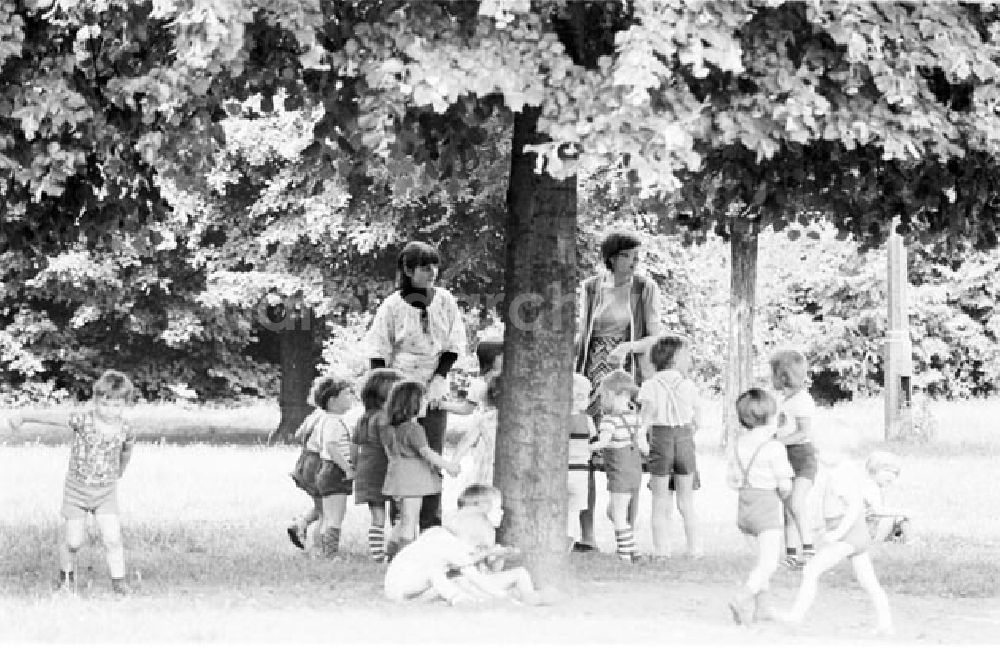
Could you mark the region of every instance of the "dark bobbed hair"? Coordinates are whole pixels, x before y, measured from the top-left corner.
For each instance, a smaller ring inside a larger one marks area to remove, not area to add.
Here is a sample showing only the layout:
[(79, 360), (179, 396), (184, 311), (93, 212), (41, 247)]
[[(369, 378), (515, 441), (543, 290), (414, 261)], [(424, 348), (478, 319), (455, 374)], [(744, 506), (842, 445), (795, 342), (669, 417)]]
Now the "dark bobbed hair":
[(395, 383), (403, 379), (403, 374), (395, 369), (382, 367), (369, 371), (362, 387), (360, 399), (367, 413), (378, 411), (385, 405), (392, 387)]
[(781, 388), (791, 388), (800, 389), (804, 387), (807, 376), (807, 365), (804, 355), (799, 351), (792, 349), (785, 349), (774, 352), (769, 361), (776, 387)]
[(764, 426), (775, 416), (777, 409), (776, 401), (768, 392), (759, 388), (752, 388), (739, 395), (736, 401), (736, 409), (741, 426), (747, 429), (752, 429)]
[(131, 399), (134, 391), (134, 387), (130, 379), (122, 372), (115, 370), (105, 370), (95, 383), (93, 387), (93, 396), (106, 399), (111, 399), (127, 401)]
[(346, 379), (330, 375), (321, 376), (314, 380), (308, 397), (310, 402), (318, 408), (325, 411), (329, 399), (340, 395), (342, 391), (351, 387), (351, 382)]
[(397, 426), (415, 417), (419, 412), (424, 391), (423, 385), (417, 381), (409, 380), (404, 380), (396, 383), (390, 391), (387, 406), (387, 411), (390, 425)]
[(623, 230), (613, 230), (608, 233), (601, 242), (600, 246), (602, 258), (605, 265), (608, 270), (613, 270), (612, 259), (621, 252), (635, 248), (642, 245), (642, 240), (639, 234), (635, 231), (621, 229)]
[(650, 361), (657, 371), (661, 371), (669, 368), (673, 366), (675, 357), (677, 352), (688, 344), (687, 340), (679, 335), (669, 334), (659, 338), (651, 348), (649, 352)]
[(405, 270), (433, 264), (440, 264), (440, 254), (436, 247), (427, 243), (418, 241), (411, 241), (405, 245), (399, 254), (397, 261), (397, 275), (399, 288), (409, 287), (411, 283), (410, 279)]
[(497, 357), (503, 354), (503, 340), (485, 340), (480, 341), (476, 349), (476, 355), (478, 359), (480, 372), (482, 374), (488, 373), (493, 367)]

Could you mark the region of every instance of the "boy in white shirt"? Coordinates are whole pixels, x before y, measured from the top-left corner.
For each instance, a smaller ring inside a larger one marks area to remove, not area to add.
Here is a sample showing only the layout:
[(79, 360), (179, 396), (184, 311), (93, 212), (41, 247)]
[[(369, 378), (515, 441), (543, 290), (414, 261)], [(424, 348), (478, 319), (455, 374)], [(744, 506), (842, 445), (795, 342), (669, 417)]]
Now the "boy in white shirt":
[[(495, 545), (495, 528), (499, 526), (503, 515), (500, 491), (492, 486), (475, 484), (465, 489), (458, 501), (459, 510), (444, 526), (430, 528), (401, 550), (390, 563), (385, 576), (384, 589), (389, 598), (399, 602), (417, 600), (425, 602), (440, 598), (451, 604), (508, 598), (527, 604), (540, 604), (541, 600), (526, 569), (522, 567), (502, 571), (501, 559), (506, 555), (515, 554), (515, 550)], [(460, 573), (454, 577), (449, 577), (449, 571)]]
[(650, 361), (658, 371), (639, 388), (638, 398), (642, 425), (648, 429), (650, 486), (652, 493), (651, 524), (654, 550), (653, 558), (670, 557), (669, 523), (672, 504), (671, 479), (677, 494), (677, 507), (683, 519), (689, 557), (698, 558), (703, 554), (698, 533), (697, 521), (693, 501), (697, 468), (694, 437), (700, 423), (701, 407), (697, 386), (688, 376), (692, 366), (690, 346), (686, 339), (675, 335), (666, 335), (658, 339), (650, 350)]

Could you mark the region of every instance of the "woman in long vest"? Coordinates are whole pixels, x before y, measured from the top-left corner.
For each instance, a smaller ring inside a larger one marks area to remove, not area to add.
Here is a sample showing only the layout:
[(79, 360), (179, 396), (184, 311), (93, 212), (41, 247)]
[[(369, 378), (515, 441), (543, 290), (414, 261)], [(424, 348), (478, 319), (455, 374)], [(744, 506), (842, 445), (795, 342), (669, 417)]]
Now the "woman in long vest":
[[(447, 412), (436, 406), (449, 392), (448, 373), (466, 346), (466, 336), (463, 318), (454, 297), (445, 289), (434, 286), (440, 263), (440, 256), (436, 248), (426, 243), (413, 241), (407, 244), (399, 255), (397, 265), (397, 290), (383, 301), (365, 340), (372, 352), (370, 358), (371, 368), (388, 367), (401, 371), (405, 379), (418, 381), (426, 386), (424, 409), (418, 419), (425, 431), (430, 448), (441, 454), (447, 423)], [(441, 503), (440, 494), (426, 496), (421, 508), (419, 526), (421, 530), (441, 524)]]
[[(576, 340), (576, 370), (590, 379), (596, 393), (601, 378), (622, 364), (621, 356), (625, 356), (624, 368), (632, 374), (637, 385), (641, 384), (644, 376), (652, 376), (652, 368), (645, 353), (660, 332), (658, 287), (651, 279), (635, 273), (642, 241), (636, 232), (617, 230), (609, 233), (601, 242), (600, 249), (606, 271), (585, 279), (581, 288), (579, 325)], [(577, 551), (588, 551), (596, 549), (593, 531), (593, 521), (595, 497), (594, 472), (590, 470), (588, 508), (579, 515), (583, 539), (573, 547)], [(639, 499), (633, 498), (629, 508), (629, 523), (634, 524)], [(599, 402), (594, 400), (589, 411), (596, 418), (599, 414)]]

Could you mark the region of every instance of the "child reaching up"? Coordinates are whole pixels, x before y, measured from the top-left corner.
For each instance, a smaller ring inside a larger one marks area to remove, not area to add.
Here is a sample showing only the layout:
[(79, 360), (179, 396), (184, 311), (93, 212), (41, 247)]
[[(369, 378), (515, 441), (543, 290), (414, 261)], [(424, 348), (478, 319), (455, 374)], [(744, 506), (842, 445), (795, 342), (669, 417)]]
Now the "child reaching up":
[(598, 430), (598, 442), (593, 445), (593, 450), (600, 450), (603, 454), (609, 494), (609, 511), (615, 530), (618, 559), (633, 563), (637, 558), (634, 530), (628, 520), (629, 504), (633, 497), (638, 497), (642, 475), (642, 454), (648, 452), (645, 433), (641, 431), (639, 417), (631, 408), (631, 396), (639, 390), (628, 372), (618, 369), (611, 372), (601, 380), (599, 387), (603, 415)]
[[(451, 604), (510, 598), (529, 604), (541, 604), (528, 571), (522, 567), (494, 572), (487, 566), (498, 556), (509, 554), (510, 550), (495, 545), (495, 531), (502, 519), (502, 502), (499, 490), (489, 485), (475, 484), (465, 489), (459, 499), (459, 511), (442, 526), (428, 529), (413, 542), (401, 550), (387, 568), (384, 585), (386, 595), (394, 601), (432, 601), (440, 598)], [(458, 571), (458, 576), (448, 578), (449, 571)]]
[[(786, 554), (784, 562), (789, 568), (798, 569), (810, 561), (815, 552), (808, 506), (809, 493), (816, 478), (817, 464), (811, 438), (813, 428), (812, 419), (815, 414), (815, 404), (806, 387), (807, 367), (805, 358), (800, 352), (793, 350), (781, 350), (773, 354), (770, 359), (773, 386), (778, 395), (778, 428), (776, 438), (785, 445), (789, 461), (794, 470), (793, 489), (785, 507), (785, 532)], [(798, 542), (801, 542), (802, 553), (801, 558), (797, 556)]]
[(489, 381), (493, 378), (499, 377), (501, 373), (503, 360), (502, 354), (503, 348), (503, 342), (499, 340), (481, 340), (478, 345), (476, 351), (481, 376), (472, 380), (468, 388), (467, 395), (463, 401), (451, 401), (446, 399), (438, 404), (438, 408), (454, 414), (468, 415), (487, 408), (488, 386)]
[[(451, 460), (460, 466), (460, 474), (453, 479), (447, 479), (444, 485), (450, 493), (448, 499), (455, 503), (459, 494), (468, 486), (474, 484), (492, 484), (494, 473), (496, 434), (498, 421), (498, 411), (496, 406), (502, 381), (498, 375), (488, 377), (486, 391), (482, 401), (482, 408), (477, 413), (472, 427), (466, 432), (454, 451)], [(448, 506), (449, 511), (454, 507)]]
[(125, 579), (124, 555), (117, 492), (117, 485), (130, 459), (135, 437), (123, 416), (125, 409), (132, 405), (133, 385), (127, 376), (119, 371), (106, 370), (94, 384), (91, 409), (83, 413), (38, 413), (22, 416), (17, 414), (9, 421), (14, 429), (25, 423), (67, 425), (73, 433), (61, 512), (63, 524), (59, 548), (60, 573), (59, 584), (61, 588), (76, 590), (76, 554), (82, 546), (86, 533), (86, 517), (89, 511), (94, 514), (105, 548), (112, 589), (115, 594), (124, 595), (129, 592)]
[(649, 467), (652, 496), (651, 527), (655, 557), (670, 557), (669, 523), (672, 504), (671, 481), (676, 492), (677, 507), (683, 519), (689, 557), (699, 558), (703, 553), (698, 532), (697, 518), (694, 508), (694, 492), (696, 485), (697, 467), (694, 437), (700, 423), (701, 405), (697, 386), (689, 377), (692, 364), (690, 346), (684, 338), (676, 335), (668, 335), (658, 338), (650, 350), (650, 361), (657, 370), (653, 377), (644, 382), (638, 394), (642, 423), (649, 429)]
[[(569, 437), (567, 491), (568, 495), (567, 528), (570, 550), (577, 543), (583, 543), (580, 515), (588, 508), (589, 472), (589, 463), (598, 434), (592, 418), (587, 412), (590, 401), (592, 386), (588, 378), (578, 372), (573, 375), (573, 398)], [(579, 531), (580, 541), (576, 540)]]
[(383, 410), (392, 386), (404, 377), (397, 369), (377, 368), (369, 371), (360, 394), (365, 411), (356, 425), (351, 448), (351, 461), (355, 468), (354, 490), (356, 504), (368, 504), (371, 520), (368, 532), (369, 551), (374, 562), (385, 561), (385, 530), (387, 497), (382, 492), (389, 460), (384, 447), (385, 439), (390, 432), (388, 418)]
[(856, 578), (871, 600), (877, 616), (876, 634), (892, 634), (892, 622), (887, 596), (877, 580), (869, 551), (871, 540), (865, 519), (864, 500), (864, 476), (861, 469), (848, 458), (846, 451), (852, 447), (854, 440), (850, 434), (826, 434), (815, 439), (818, 443), (816, 453), (824, 474), (817, 488), (819, 493), (825, 530), (823, 537), (825, 544), (819, 548), (814, 558), (803, 569), (801, 585), (791, 610), (780, 617), (783, 621), (794, 624), (802, 622), (815, 597), (820, 576), (844, 559), (850, 559)]
[(737, 523), (739, 529), (747, 538), (756, 541), (757, 561), (745, 584), (729, 605), (736, 623), (744, 625), (773, 616), (764, 600), (771, 578), (778, 566), (783, 528), (781, 500), (791, 493), (793, 470), (787, 459), (784, 445), (774, 439), (776, 403), (772, 396), (758, 388), (752, 388), (739, 396), (736, 402), (738, 418), (744, 430), (732, 448), (728, 462), (727, 484), (739, 491)]
[(459, 474), (459, 466), (455, 463), (444, 459), (428, 445), (424, 430), (415, 419), (420, 411), (424, 388), (419, 382), (406, 380), (394, 384), (390, 392), (387, 407), (387, 412), (392, 432), (385, 437), (388, 465), (382, 493), (399, 501), (400, 517), (390, 534), (389, 545), (399, 549), (417, 538), (420, 508), (423, 496), (441, 493), (441, 475), (439, 471), (443, 469), (453, 476)]

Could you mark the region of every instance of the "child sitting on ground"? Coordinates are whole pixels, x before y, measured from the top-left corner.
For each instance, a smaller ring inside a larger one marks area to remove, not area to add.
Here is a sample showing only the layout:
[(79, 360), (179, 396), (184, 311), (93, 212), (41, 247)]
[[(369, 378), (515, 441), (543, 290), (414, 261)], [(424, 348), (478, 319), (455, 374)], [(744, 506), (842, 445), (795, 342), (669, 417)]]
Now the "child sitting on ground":
[[(459, 510), (444, 526), (431, 528), (422, 533), (416, 540), (400, 550), (386, 571), (384, 587), (387, 596), (396, 602), (413, 601), (427, 602), (440, 599), (450, 604), (509, 598), (528, 604), (539, 604), (540, 600), (529, 574), (523, 567), (495, 572), (483, 571), (483, 562), (504, 554), (506, 550), (495, 545), (495, 531), (502, 519), (501, 496), (499, 490), (491, 486), (475, 484), (465, 489), (459, 499)], [(450, 570), (459, 572), (455, 577), (448, 577)]]
[(909, 517), (902, 511), (890, 509), (885, 505), (885, 490), (894, 483), (899, 476), (901, 470), (899, 458), (890, 452), (882, 451), (873, 451), (866, 462), (867, 479), (865, 494), (866, 519), (870, 535), (875, 542), (894, 542), (907, 543), (909, 535)]
[(773, 397), (761, 389), (753, 388), (738, 396), (736, 405), (739, 421), (744, 430), (732, 448), (728, 462), (727, 479), (728, 486), (739, 490), (737, 524), (740, 531), (756, 544), (757, 562), (740, 591), (729, 605), (736, 623), (745, 625), (774, 615), (768, 611), (764, 600), (771, 578), (778, 566), (783, 530), (782, 500), (791, 493), (793, 470), (788, 461), (785, 446), (774, 438), (775, 428), (776, 403)]

